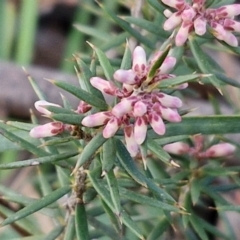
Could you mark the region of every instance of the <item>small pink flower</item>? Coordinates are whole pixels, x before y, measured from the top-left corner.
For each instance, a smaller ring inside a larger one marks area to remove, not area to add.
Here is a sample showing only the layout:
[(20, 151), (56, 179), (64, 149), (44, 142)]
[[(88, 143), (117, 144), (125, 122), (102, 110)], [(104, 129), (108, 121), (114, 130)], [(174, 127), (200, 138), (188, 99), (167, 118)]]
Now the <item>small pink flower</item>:
[(127, 149), (132, 157), (135, 157), (139, 151), (139, 147), (135, 139), (134, 134), (133, 127), (132, 125), (128, 125), (124, 127), (124, 135), (126, 143), (126, 145)]
[(177, 142), (169, 144), (168, 144), (163, 147), (164, 150), (171, 154), (180, 155), (188, 153), (190, 149), (189, 145), (183, 142)]
[(236, 149), (237, 148), (233, 145), (228, 143), (220, 143), (215, 145), (214, 145), (207, 149), (205, 153), (206, 157), (213, 158), (222, 157), (226, 157), (233, 154)]
[(146, 115), (147, 110), (147, 106), (144, 102), (140, 101), (139, 101), (135, 103), (133, 109), (133, 115), (136, 117), (142, 117), (145, 113)]
[(175, 109), (173, 109), (165, 107), (161, 107), (161, 112), (162, 118), (169, 121), (170, 122), (179, 122), (181, 121), (181, 117)]
[(34, 138), (40, 138), (54, 136), (59, 134), (63, 132), (64, 130), (64, 126), (62, 122), (52, 122), (40, 126), (34, 127), (30, 132), (30, 136)]
[(175, 40), (176, 46), (181, 46), (185, 43), (188, 38), (189, 33), (192, 26), (192, 22), (188, 23), (189, 22), (183, 22), (179, 29), (178, 33), (176, 35)]
[(100, 126), (106, 124), (111, 117), (111, 116), (110, 112), (106, 111), (108, 112), (100, 112), (87, 116), (84, 118), (83, 119), (81, 123), (83, 123), (81, 124), (87, 127), (91, 127)]
[(90, 82), (92, 85), (93, 86), (99, 90), (103, 93), (105, 93), (111, 95), (115, 95), (115, 92), (117, 88), (110, 82), (101, 78), (97, 77), (92, 77), (90, 80)]
[(51, 113), (50, 111), (46, 109), (46, 107), (51, 106), (60, 107), (61, 109), (61, 106), (57, 104), (51, 103), (44, 100), (38, 100), (40, 101), (36, 101), (35, 104), (34, 103), (36, 109), (41, 113), (45, 115), (50, 115)]
[(103, 137), (105, 138), (109, 138), (115, 135), (115, 134), (119, 128), (120, 126), (120, 124), (117, 118), (116, 117), (112, 117), (107, 123), (103, 131)]
[(162, 93), (158, 93), (160, 94), (156, 94), (157, 97), (159, 101), (164, 107), (175, 108), (180, 108), (182, 105), (182, 101), (177, 97), (172, 96)]
[(131, 100), (127, 98), (124, 98), (120, 101), (122, 102), (117, 103), (113, 108), (111, 112), (115, 117), (119, 118), (128, 113), (132, 110), (132, 102)]
[(135, 140), (137, 143), (137, 144), (141, 145), (144, 141), (146, 137), (147, 131), (147, 124), (146, 117), (137, 117), (137, 118), (134, 125), (134, 136)]
[(76, 111), (75, 112), (79, 113), (79, 114), (88, 112), (92, 107), (92, 106), (87, 103), (83, 101), (80, 101), (79, 105), (78, 106)]
[(164, 124), (162, 119), (160, 115), (155, 112), (151, 112), (149, 115), (149, 120), (150, 124), (155, 132), (159, 135), (163, 135), (164, 134), (166, 129), (165, 128), (165, 124)]

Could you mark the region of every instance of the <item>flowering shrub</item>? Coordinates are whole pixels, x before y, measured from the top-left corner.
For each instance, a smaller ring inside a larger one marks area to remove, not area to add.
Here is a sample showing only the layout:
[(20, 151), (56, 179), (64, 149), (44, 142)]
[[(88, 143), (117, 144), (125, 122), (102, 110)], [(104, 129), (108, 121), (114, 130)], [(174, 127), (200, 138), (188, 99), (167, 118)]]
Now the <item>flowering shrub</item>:
[[(211, 235), (223, 239), (234, 239), (234, 230), (225, 233), (215, 223), (216, 219), (203, 218), (196, 209), (200, 208), (208, 214), (208, 210), (218, 214), (219, 221), (224, 220), (223, 211), (239, 211), (239, 207), (234, 205), (224, 198), (222, 192), (239, 189), (239, 165), (232, 167), (229, 162), (235, 161), (239, 144), (233, 136), (227, 137), (223, 134), (236, 134), (240, 132), (240, 115), (229, 115), (191, 116), (185, 102), (190, 95), (192, 82), (211, 85), (221, 93), (225, 92), (225, 86), (240, 87), (237, 81), (226, 76), (215, 58), (209, 55), (206, 48), (240, 54), (235, 33), (239, 31), (239, 23), (232, 18), (240, 13), (240, 5), (222, 1), (220, 7), (217, 1), (194, 0), (190, 1), (180, 0), (161, 1), (149, 0), (140, 10), (144, 17), (119, 17), (105, 5), (99, 4), (103, 12), (113, 19), (124, 31), (112, 39), (106, 39), (103, 45), (96, 46), (90, 43), (94, 55), (85, 59), (74, 54), (80, 86), (73, 86), (66, 81), (48, 80), (53, 84), (77, 97), (79, 103), (77, 108), (72, 107), (65, 97), (61, 105), (47, 101), (35, 82), (31, 80), (40, 99), (35, 104), (35, 109), (51, 121), (40, 126), (32, 113), (32, 124), (15, 122), (0, 123), (2, 135), (35, 155), (31, 159), (0, 164), (0, 170), (32, 166), (38, 166), (41, 199), (34, 199), (24, 196), (16, 200), (16, 193), (2, 190), (3, 195), (20, 206), (19, 211), (7, 214), (1, 225), (17, 224), (20, 219), (30, 220), (33, 213), (40, 211), (48, 214), (55, 224), (50, 233), (28, 232), (36, 239), (106, 239), (166, 239), (211, 239)], [(103, 50), (113, 50), (117, 57), (113, 60), (107, 57)], [(212, 103), (216, 110), (218, 101)], [(48, 173), (52, 176), (51, 181), (47, 177)], [(170, 36), (166, 31), (174, 31)], [(31, 134), (24, 138), (26, 132)], [(92, 29), (96, 34), (98, 29)], [(206, 198), (211, 204), (205, 202)]]

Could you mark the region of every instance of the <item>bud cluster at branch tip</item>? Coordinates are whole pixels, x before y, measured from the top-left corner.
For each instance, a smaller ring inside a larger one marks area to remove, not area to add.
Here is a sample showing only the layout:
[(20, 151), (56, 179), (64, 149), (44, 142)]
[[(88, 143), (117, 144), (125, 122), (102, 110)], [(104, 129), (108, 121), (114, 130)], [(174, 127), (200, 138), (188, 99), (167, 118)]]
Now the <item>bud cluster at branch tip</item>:
[[(139, 151), (139, 146), (144, 142), (147, 133), (148, 125), (150, 125), (155, 132), (160, 135), (164, 134), (166, 130), (164, 120), (171, 122), (181, 122), (181, 117), (176, 109), (182, 107), (182, 102), (178, 97), (172, 96), (162, 92), (157, 88), (151, 86), (157, 86), (157, 83), (164, 79), (170, 79), (175, 76), (169, 73), (176, 63), (176, 58), (169, 56), (166, 57), (161, 65), (156, 71), (155, 75), (149, 81), (148, 74), (156, 60), (161, 56), (162, 52), (158, 52), (149, 63), (147, 63), (145, 50), (141, 46), (137, 46), (134, 50), (132, 56), (132, 68), (127, 70), (121, 69), (117, 70), (113, 75), (114, 79), (122, 84), (120, 88), (113, 83), (113, 81), (110, 82), (99, 77), (92, 77), (90, 80), (91, 84), (105, 95), (111, 95), (116, 97), (118, 101), (117, 104), (107, 111), (94, 113), (85, 117), (82, 121), (82, 125), (89, 127), (104, 126), (103, 131), (103, 137), (108, 138), (113, 137), (121, 126), (123, 129), (127, 148), (131, 155), (132, 156), (136, 156)], [(179, 89), (187, 88), (187, 84), (186, 83), (179, 86)]]
[(240, 14), (240, 4), (235, 4), (227, 5), (214, 9), (205, 7), (206, 1), (204, 0), (192, 0), (190, 4), (184, 0), (161, 0), (164, 4), (168, 6), (177, 10), (176, 12), (172, 12), (168, 9), (164, 10), (164, 15), (168, 18), (165, 22), (163, 26), (164, 30), (168, 31), (172, 31), (174, 29), (178, 29), (175, 39), (175, 43), (177, 46), (181, 46), (187, 41), (189, 33), (193, 31), (198, 35), (201, 36), (205, 34), (208, 26), (210, 30), (214, 36), (218, 39), (223, 41), (232, 46), (236, 47), (238, 43), (237, 39), (232, 32), (240, 32), (240, 23), (234, 20), (233, 17)]

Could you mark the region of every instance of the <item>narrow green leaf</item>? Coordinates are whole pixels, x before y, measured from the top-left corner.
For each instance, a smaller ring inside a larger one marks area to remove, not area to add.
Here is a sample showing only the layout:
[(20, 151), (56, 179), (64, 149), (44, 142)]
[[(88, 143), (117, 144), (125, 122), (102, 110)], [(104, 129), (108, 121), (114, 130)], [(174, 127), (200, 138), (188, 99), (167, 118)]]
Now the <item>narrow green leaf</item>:
[(33, 89), (40, 100), (47, 100), (47, 98), (45, 94), (42, 89), (41, 89), (37, 83), (27, 71), (25, 68), (23, 68), (24, 72), (25, 72), (30, 83)]
[(130, 36), (130, 34), (126, 32), (122, 32), (122, 33), (115, 35), (108, 39), (107, 40), (105, 43), (101, 44), (100, 49), (105, 52), (109, 50), (114, 48), (118, 48), (119, 46), (123, 45)]
[(49, 234), (44, 237), (44, 240), (56, 240), (62, 232), (63, 232), (64, 228), (63, 226), (58, 226), (52, 230)]
[(4, 164), (0, 164), (0, 169), (11, 169), (25, 167), (30, 166), (34, 166), (47, 163), (53, 163), (57, 161), (59, 161), (70, 158), (79, 154), (79, 152), (65, 152), (67, 153), (56, 154), (38, 158), (36, 158), (25, 160), (13, 162), (8, 163)]
[(1, 134), (1, 131), (0, 134), (0, 153), (11, 150), (15, 151), (16, 150), (21, 150), (22, 148), (13, 142), (9, 140)]
[(116, 150), (114, 138), (109, 138), (103, 145), (103, 153), (101, 163), (102, 161), (102, 170), (107, 172), (111, 170), (113, 168), (116, 157)]
[(58, 114), (63, 114), (76, 115), (80, 115), (72, 110), (60, 107), (52, 106), (46, 106), (45, 108), (51, 112), (51, 113)]
[(93, 137), (90, 142), (86, 145), (81, 154), (76, 164), (74, 171), (78, 170), (79, 167), (83, 165), (86, 161), (90, 160), (93, 155), (97, 153), (96, 152), (107, 140), (107, 139), (103, 137), (102, 133), (99, 133)]
[(90, 240), (88, 226), (87, 217), (86, 213), (85, 206), (83, 203), (79, 203), (76, 205), (75, 212), (75, 224), (77, 240)]
[(121, 239), (117, 234), (117, 232), (108, 225), (103, 223), (95, 218), (91, 216), (89, 216), (88, 219), (91, 225), (96, 229), (100, 231), (104, 234), (105, 237), (109, 237), (111, 239), (121, 240)]
[(160, 87), (158, 88), (171, 88), (184, 83), (194, 81), (203, 77), (206, 77), (206, 75), (198, 74), (191, 74), (189, 75), (181, 76), (170, 78), (160, 81), (158, 86)]
[(141, 185), (145, 187), (145, 188), (149, 188), (152, 191), (158, 196), (158, 198), (172, 202), (176, 201), (165, 191), (156, 185), (152, 180), (145, 177), (138, 169), (136, 165), (126, 148), (120, 140), (116, 139), (116, 143), (117, 155), (119, 159), (119, 160), (124, 168), (133, 179)]
[(166, 8), (162, 3), (157, 0), (147, 0), (147, 1), (149, 4), (150, 5), (160, 13), (163, 14), (163, 13)]
[[(197, 41), (193, 36), (190, 36), (189, 39), (189, 45), (192, 53), (197, 62), (200, 69), (203, 73), (207, 74), (211, 74), (213, 69), (212, 69), (211, 65), (206, 56), (206, 53), (202, 50)], [(218, 79), (213, 75), (212, 76), (208, 76), (208, 78), (213, 85), (219, 90), (220, 90), (221, 86)]]
[(118, 233), (122, 234), (122, 226), (119, 220), (119, 216), (116, 216), (116, 215), (111, 209), (104, 201), (102, 198), (101, 201), (102, 206), (104, 209), (109, 218), (115, 229)]
[(16, 135), (7, 129), (7, 125), (0, 123), (0, 129), (2, 134), (11, 141), (16, 143), (21, 147), (24, 149), (29, 151), (38, 156), (46, 156), (50, 154), (48, 153), (43, 150), (38, 148), (38, 147), (22, 138)]
[(138, 203), (142, 205), (148, 205), (157, 208), (161, 209), (164, 211), (171, 211), (178, 212), (180, 211), (178, 207), (168, 204), (148, 196), (122, 188), (119, 188), (120, 192), (120, 195), (124, 198)]
[(130, 16), (124, 16), (122, 18), (131, 24), (133, 24), (143, 29), (156, 35), (162, 35), (166, 38), (170, 35), (165, 32), (163, 32), (161, 28), (160, 29), (158, 24), (151, 21), (149, 21), (145, 19), (138, 18)]
[(170, 224), (167, 218), (166, 219), (165, 217), (161, 219), (155, 226), (149, 234), (147, 240), (155, 240), (160, 238), (165, 231), (166, 233), (167, 228), (170, 227)]
[[(34, 220), (36, 219), (34, 218), (25, 218), (27, 219), (22, 219), (15, 223), (15, 226), (27, 233), (28, 235), (41, 234), (42, 232), (38, 225)], [(14, 211), (13, 211), (6, 207), (2, 204), (0, 206), (0, 210), (1, 218), (4, 217), (9, 217), (14, 214)], [(6, 228), (5, 232), (7, 230)], [(1, 237), (2, 239), (2, 236)]]
[(7, 121), (6, 124), (13, 127), (26, 131), (28, 131), (29, 132), (32, 128), (38, 126), (35, 124), (27, 123), (15, 121)]
[[(166, 137), (181, 135), (192, 135), (201, 133), (202, 134), (220, 134), (235, 133), (239, 133), (240, 131), (240, 124), (239, 126), (240, 119), (240, 115), (234, 115), (228, 116), (220, 115), (222, 116), (216, 115), (212, 115), (214, 116), (203, 116), (187, 117), (183, 117), (181, 122), (179, 123), (170, 123), (166, 124), (166, 134), (163, 136)], [(160, 136), (156, 134), (152, 129), (148, 133), (148, 137), (151, 138), (160, 138)]]
[(192, 204), (190, 192), (188, 192), (185, 194), (184, 203), (183, 201), (183, 206), (186, 210), (188, 213), (189, 214), (182, 215), (182, 219), (184, 228), (187, 228), (189, 221), (190, 217), (191, 217), (190, 213), (192, 212)]
[(114, 74), (114, 70), (109, 60), (102, 50), (93, 45), (89, 43), (90, 46), (92, 47), (96, 54), (100, 63), (101, 67), (103, 68), (104, 74), (105, 75), (107, 80), (112, 81), (113, 75)]
[(148, 149), (154, 153), (160, 160), (169, 165), (171, 165), (171, 161), (172, 163), (173, 161), (171, 157), (157, 142), (152, 139), (147, 139), (147, 145)]
[(121, 214), (121, 209), (120, 200), (118, 184), (115, 176), (114, 173), (113, 169), (112, 169), (107, 172), (106, 173), (106, 177), (110, 193), (111, 198), (115, 209), (115, 213), (119, 218)]
[(51, 118), (55, 120), (56, 121), (60, 121), (68, 124), (77, 125), (81, 125), (81, 123), (82, 119), (86, 116), (82, 115), (78, 114), (79, 115), (75, 114), (51, 114)]
[(124, 20), (120, 18), (105, 5), (101, 5), (100, 3), (101, 8), (124, 30), (130, 33), (130, 35), (137, 39), (137, 40), (151, 49), (154, 49), (154, 46), (155, 44), (147, 38), (141, 35), (138, 31), (131, 27), (129, 23)]
[(214, 71), (214, 73), (218, 79), (228, 85), (234, 86), (235, 87), (240, 88), (240, 83), (234, 79), (227, 77), (226, 75), (219, 72)]
[(90, 202), (96, 197), (97, 193), (94, 188), (89, 188), (84, 192), (83, 197), (83, 201), (84, 203), (88, 203)]
[(75, 86), (65, 82), (60, 81), (50, 80), (52, 83), (61, 88), (72, 94), (78, 98), (95, 107), (101, 110), (105, 110), (109, 107), (108, 106), (103, 100), (92, 94)]
[(75, 238), (76, 233), (75, 230), (75, 217), (74, 215), (70, 215), (67, 222), (67, 226), (65, 228), (64, 239), (62, 240), (74, 240)]
[(153, 64), (149, 70), (148, 72), (147, 79), (146, 81), (149, 82), (151, 81), (154, 76), (155, 76), (156, 72), (162, 64), (166, 58), (171, 48), (171, 44), (170, 46), (169, 44), (159, 57)]
[(90, 36), (95, 38), (96, 39), (103, 41), (104, 41), (111, 36), (109, 33), (104, 32), (100, 29), (101, 30), (96, 29), (96, 27), (91, 27), (87, 25), (82, 25), (84, 24), (76, 23), (78, 24), (74, 24), (73, 26), (82, 33), (83, 33)]
[[(95, 189), (112, 211), (114, 212), (114, 206), (111, 200), (111, 197), (106, 188), (102, 185), (100, 183), (99, 179), (95, 178), (91, 172), (88, 172), (88, 176), (93, 185)], [(132, 221), (132, 220), (124, 210), (122, 210), (121, 213), (122, 220), (124, 224), (125, 225), (138, 237), (141, 239), (144, 239), (141, 229), (137, 226), (135, 222)]]
[(97, 89), (92, 86), (90, 82), (90, 78), (94, 76), (90, 69), (89, 68), (84, 61), (79, 58), (76, 58), (77, 62), (80, 69), (81, 80), (80, 85), (82, 85), (84, 83), (85, 86), (87, 91), (90, 93), (91, 93), (96, 96), (102, 100), (104, 100), (102, 93)]
[(193, 179), (191, 182), (191, 187), (190, 189), (191, 197), (193, 205), (195, 205), (197, 202), (199, 198), (201, 191), (201, 186), (199, 180), (200, 182), (200, 180), (196, 178), (197, 179)]
[(130, 50), (128, 42), (126, 44), (124, 53), (121, 64), (120, 69), (124, 69), (126, 70), (131, 69), (132, 63), (132, 54)]
[(209, 240), (209, 239), (203, 227), (199, 218), (197, 218), (193, 213), (189, 219), (191, 223), (191, 224), (196, 232), (200, 238), (202, 240)]
[(219, 206), (218, 206), (215, 208), (219, 211), (227, 211), (240, 212), (240, 206), (232, 205), (221, 205)]
[(29, 215), (34, 213), (43, 208), (46, 207), (52, 203), (56, 202), (59, 199), (66, 194), (71, 190), (71, 187), (69, 186), (65, 186), (63, 187), (58, 189), (54, 191), (50, 194), (38, 200), (27, 206), (15, 213), (6, 218), (5, 220), (1, 222), (0, 226), (4, 226), (12, 223)]

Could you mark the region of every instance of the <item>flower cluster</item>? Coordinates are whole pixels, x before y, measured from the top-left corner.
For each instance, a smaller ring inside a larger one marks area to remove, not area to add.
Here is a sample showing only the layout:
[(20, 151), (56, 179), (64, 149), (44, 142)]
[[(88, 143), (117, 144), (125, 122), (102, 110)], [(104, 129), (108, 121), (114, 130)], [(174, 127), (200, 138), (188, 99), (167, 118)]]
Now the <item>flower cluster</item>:
[(169, 144), (168, 144), (163, 147), (165, 151), (169, 152), (171, 154), (178, 155), (182, 155), (187, 154), (194, 157), (196, 159), (205, 159), (212, 158), (227, 157), (233, 154), (236, 149), (237, 148), (233, 145), (228, 143), (221, 143), (215, 144), (208, 148), (208, 149), (204, 150), (204, 139), (202, 135), (197, 135), (193, 136), (193, 142), (194, 146), (190, 146), (186, 143), (182, 142), (177, 142)]
[(163, 3), (177, 10), (177, 11), (173, 13), (167, 9), (164, 11), (164, 15), (168, 18), (165, 22), (163, 28), (168, 31), (180, 27), (176, 35), (175, 40), (176, 45), (179, 46), (183, 45), (186, 41), (190, 32), (194, 30), (197, 35), (201, 36), (205, 34), (208, 26), (212, 28), (212, 31), (211, 31), (216, 38), (223, 41), (232, 46), (237, 46), (238, 44), (237, 38), (232, 34), (232, 31), (240, 32), (240, 23), (234, 20), (233, 21), (233, 17), (240, 14), (240, 4), (235, 4), (223, 6), (215, 9), (207, 8), (205, 6), (206, 0), (192, 0), (192, 4), (190, 4), (184, 0), (162, 0)]
[[(176, 110), (182, 106), (182, 101), (177, 97), (168, 95), (153, 87), (161, 80), (171, 78), (175, 75), (168, 74), (176, 63), (176, 58), (169, 56), (166, 57), (162, 64), (157, 70), (154, 76), (149, 79), (149, 72), (154, 63), (163, 54), (159, 51), (148, 65), (146, 58), (146, 54), (143, 48), (138, 46), (133, 50), (132, 68), (128, 70), (119, 69), (114, 74), (114, 79), (122, 84), (120, 89), (112, 81), (108, 81), (98, 77), (94, 77), (90, 79), (92, 85), (103, 93), (117, 97), (118, 103), (109, 110), (86, 116), (82, 121), (82, 125), (89, 127), (104, 126), (103, 135), (106, 139), (112, 137), (120, 127), (123, 127), (127, 149), (130, 152), (131, 156), (136, 156), (139, 150), (139, 146), (145, 141), (148, 125), (150, 125), (157, 134), (162, 135), (165, 133), (165, 125), (163, 120), (166, 120), (170, 122), (177, 122), (181, 121), (181, 117)], [(179, 88), (185, 88), (188, 84), (184, 84)]]

